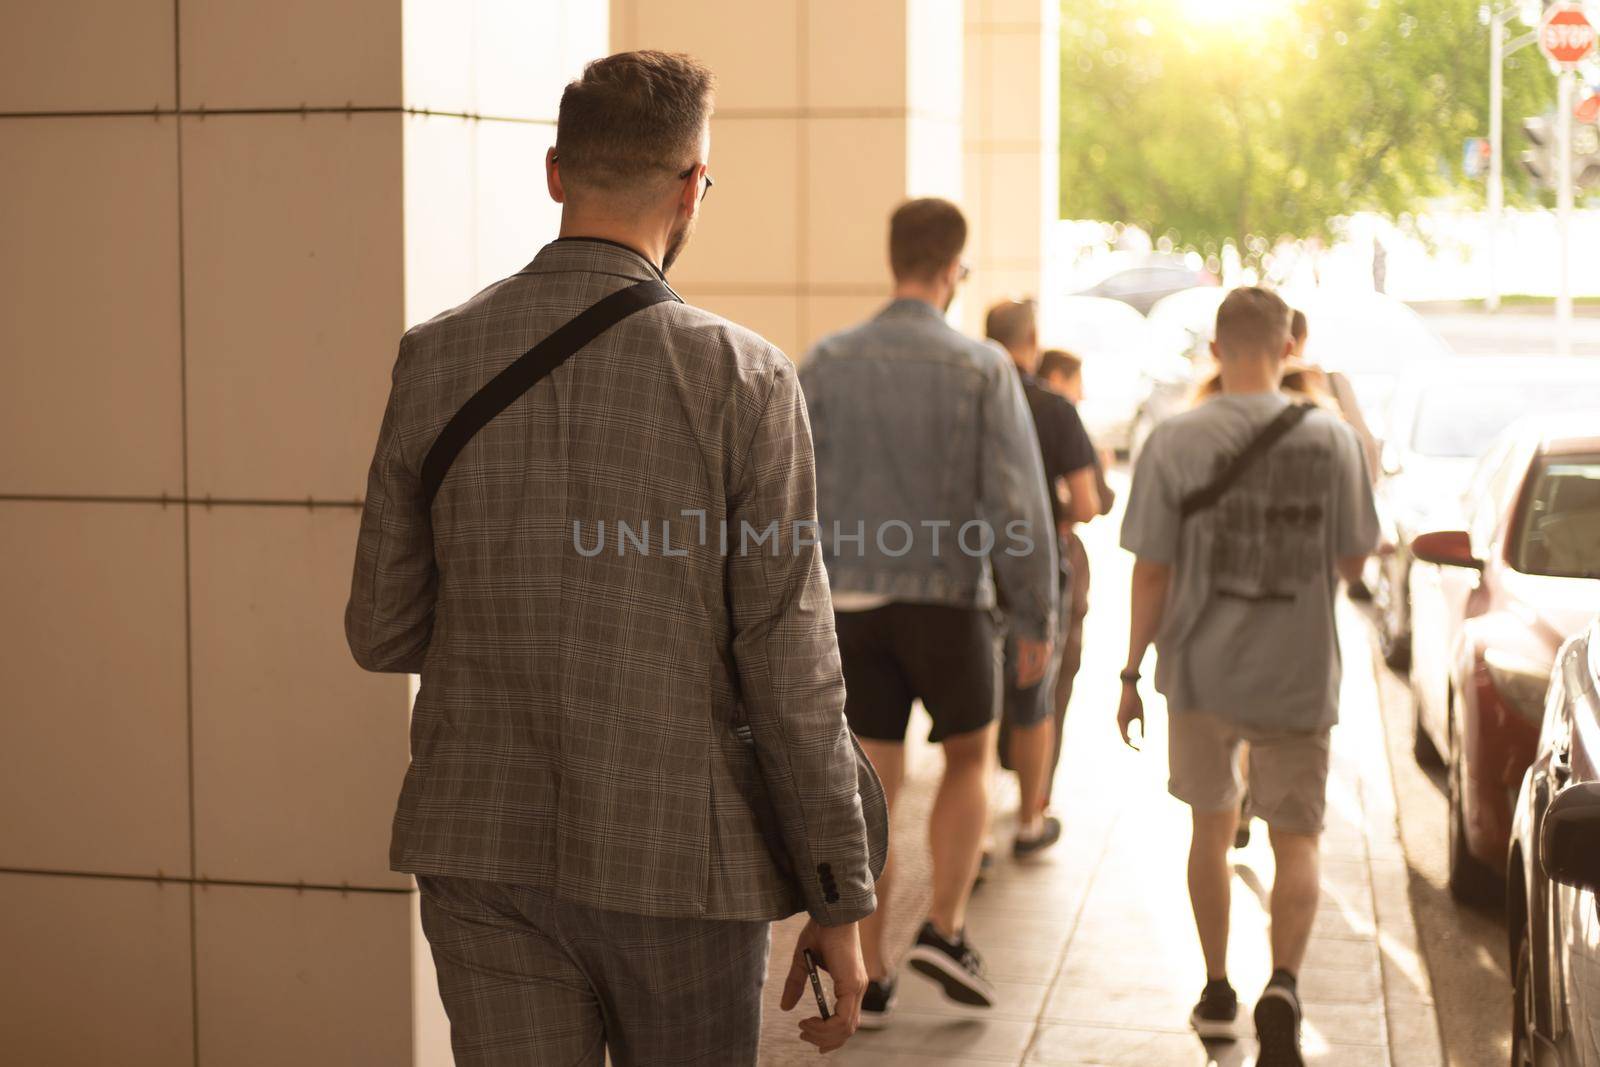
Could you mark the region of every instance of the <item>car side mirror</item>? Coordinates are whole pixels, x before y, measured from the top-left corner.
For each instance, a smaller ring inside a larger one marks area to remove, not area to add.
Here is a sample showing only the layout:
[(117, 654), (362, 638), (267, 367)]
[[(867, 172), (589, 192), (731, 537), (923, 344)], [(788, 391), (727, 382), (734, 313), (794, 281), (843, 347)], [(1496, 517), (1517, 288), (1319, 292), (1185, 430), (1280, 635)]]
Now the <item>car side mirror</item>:
[(1482, 570), (1483, 562), (1474, 556), (1469, 535), (1464, 531), (1438, 531), (1418, 535), (1411, 542), (1411, 552), (1414, 557), (1428, 563)]
[(1557, 793), (1544, 817), (1539, 845), (1539, 861), (1546, 876), (1554, 882), (1578, 888), (1600, 891), (1600, 783), (1587, 782), (1569, 786)]

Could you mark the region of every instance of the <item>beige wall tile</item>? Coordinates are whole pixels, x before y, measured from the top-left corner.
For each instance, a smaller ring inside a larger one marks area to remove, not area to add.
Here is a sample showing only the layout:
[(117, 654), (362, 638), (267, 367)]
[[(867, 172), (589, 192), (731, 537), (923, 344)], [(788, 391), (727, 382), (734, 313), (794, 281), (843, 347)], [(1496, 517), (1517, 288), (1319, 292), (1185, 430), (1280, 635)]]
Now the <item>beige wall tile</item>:
[(346, 647), (342, 626), (359, 519), (354, 509), (220, 507), (191, 513), (196, 859), (199, 873), (210, 878), (382, 887), (407, 885), (406, 878), (386, 869), (390, 822), (407, 760), (408, 689), (405, 675), (371, 675), (357, 668)]
[(803, 310), (804, 318), (805, 343), (808, 348), (826, 335), (860, 323), (873, 316), (889, 302), (890, 292), (886, 280), (882, 294), (836, 295), (812, 295), (805, 298)]
[(990, 190), (988, 198), (988, 223), (993, 232), (990, 240), (991, 262), (1014, 263), (1036, 263), (1040, 257), (1044, 221), (1055, 216), (1044, 209), (1043, 161), (1037, 152), (993, 153), (989, 159)]
[(1010, 145), (1041, 143), (1051, 131), (1046, 130), (1044, 97), (1047, 91), (1057, 89), (1053, 78), (1047, 84), (1044, 51), (1051, 46), (1035, 33), (989, 33), (987, 45), (991, 52), (991, 77), (987, 90), (987, 111), (984, 117), (981, 135), (984, 140)]
[(9, 3), (0, 8), (0, 112), (115, 110), (173, 107), (175, 99), (173, 11), (171, 0), (54, 0), (48, 3)]
[(412, 1063), (410, 895), (210, 886), (196, 892), (196, 940), (200, 1062), (239, 1067), (348, 1067), (352, 1065), (400, 1065)]
[(689, 52), (712, 69), (717, 77), (717, 106), (719, 110), (791, 109), (799, 105), (797, 31), (799, 25), (798, 0), (765, 0), (759, 4), (743, 0), (624, 0), (614, 12), (613, 49), (618, 50), (644, 48)]
[(399, 106), (402, 91), (401, 8), (390, 0), (350, 0), (334, 4), (311, 0), (221, 0), (179, 5), (183, 106), (207, 108), (329, 106)]
[(476, 127), (477, 152), (474, 208), (476, 219), (477, 264), (474, 291), (520, 270), (532, 260), (540, 248), (559, 234), (560, 206), (550, 199), (544, 175), (544, 159), (555, 138), (554, 126), (485, 122)]
[(609, 53), (609, 12), (603, 0), (402, 0), (404, 100), (408, 107), (495, 117), (554, 121), (563, 87), (580, 74), (584, 63)]
[(0, 867), (183, 875), (189, 860), (182, 507), (10, 502), (0, 504), (0, 630), (0, 690), (6, 694), (7, 711), (0, 715), (0, 752), (5, 753), (5, 772), (0, 774), (0, 810), (8, 813), (0, 840)]
[(465, 300), (477, 290), (476, 208), (477, 130), (481, 124), (454, 117), (409, 115), (403, 119), (404, 163), (405, 324), (409, 327)]
[(962, 114), (964, 89), (962, 76), (964, 43), (962, 0), (908, 0), (907, 19), (908, 104), (915, 114), (959, 122)]
[(992, 63), (991, 35), (981, 27), (973, 27), (966, 33), (963, 44), (963, 111), (964, 139), (969, 144), (982, 141), (986, 136), (985, 128)]
[(464, 113), (474, 111), (476, 91), (473, 72), (473, 58), (476, 35), (476, 19), (471, 17), (473, 9), (456, 0), (401, 0), (403, 101), (407, 107)]
[(866, 4), (857, 0), (807, 0), (806, 102), (811, 108), (862, 110), (905, 109), (908, 105), (907, 6), (915, 0), (875, 0)]
[(191, 493), (283, 499), (356, 499), (362, 492), (404, 317), (402, 217), (402, 115), (186, 117), (184, 157)]
[(672, 273), (673, 281), (692, 287), (722, 288), (730, 285), (794, 285), (798, 279), (799, 122), (787, 119), (728, 119), (713, 122), (710, 172), (717, 184), (706, 200), (694, 236)]
[(563, 86), (580, 74), (585, 63), (608, 53), (609, 24), (604, 0), (546, 0), (532, 5), (525, 0), (475, 0), (475, 43), (473, 67), (476, 98), (473, 110), (481, 115), (555, 120)]
[(0, 493), (181, 494), (181, 387), (178, 284), (176, 119), (124, 118), (29, 119), (0, 122), (0, 287), (0, 444)]
[(193, 1064), (189, 887), (141, 881), (0, 874), (0, 939), (5, 961), (0, 967), (0, 1025), (6, 1063), (36, 1067), (81, 1067), (104, 1064), (120, 1067), (181, 1067)]
[(720, 293), (715, 291), (688, 288), (678, 290), (685, 300), (757, 332), (796, 361), (803, 356), (799, 329), (800, 299), (799, 295), (752, 295)]
[(963, 201), (963, 167), (962, 130), (960, 124), (952, 121), (915, 118), (906, 123), (907, 149), (907, 165), (905, 192), (908, 197), (939, 196), (959, 203)]
[(887, 242), (889, 215), (906, 197), (907, 123), (891, 118), (853, 119), (812, 119), (806, 121), (806, 283), (828, 285), (888, 285), (889, 277)]
[(985, 18), (991, 24), (1009, 26), (1038, 26), (1052, 21), (1052, 8), (1059, 6), (1058, 0), (982, 0), (986, 7)]

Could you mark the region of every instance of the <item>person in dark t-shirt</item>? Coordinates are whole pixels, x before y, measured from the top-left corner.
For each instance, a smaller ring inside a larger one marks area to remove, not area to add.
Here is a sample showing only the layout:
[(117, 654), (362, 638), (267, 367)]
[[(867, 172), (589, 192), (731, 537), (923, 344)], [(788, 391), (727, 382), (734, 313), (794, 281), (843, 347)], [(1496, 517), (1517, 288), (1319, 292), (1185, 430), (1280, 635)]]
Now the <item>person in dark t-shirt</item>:
[[(988, 310), (986, 336), (1003, 346), (1018, 369), (1039, 442), (1047, 491), (1059, 531), (1100, 514), (1095, 451), (1074, 406), (1035, 378), (1040, 355), (1036, 305), (1033, 300), (1005, 301)], [(1059, 750), (1059, 717), (1053, 714), (1057, 672), (1053, 668), (1042, 683), (1024, 690), (1012, 684), (1007, 669), (999, 750), (1002, 764), (1019, 775), (1021, 802), (1013, 854), (1023, 859), (1053, 845), (1060, 838), (1061, 822), (1045, 812)], [(1064, 604), (1072, 575), (1065, 566), (1059, 578)], [(1008, 664), (1014, 653), (1010, 639), (1005, 643)]]

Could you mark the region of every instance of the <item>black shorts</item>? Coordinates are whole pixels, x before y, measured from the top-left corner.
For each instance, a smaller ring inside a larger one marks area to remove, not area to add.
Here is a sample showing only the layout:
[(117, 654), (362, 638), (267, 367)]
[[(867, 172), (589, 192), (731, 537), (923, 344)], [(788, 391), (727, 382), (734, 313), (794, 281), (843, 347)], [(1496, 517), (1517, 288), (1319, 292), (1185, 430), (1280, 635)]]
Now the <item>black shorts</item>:
[(835, 613), (835, 622), (847, 691), (846, 716), (853, 731), (863, 739), (904, 742), (913, 702), (920, 699), (934, 722), (928, 739), (935, 742), (983, 728), (995, 720), (1000, 694), (1000, 644), (993, 614), (988, 610), (939, 605), (895, 602), (867, 611)]

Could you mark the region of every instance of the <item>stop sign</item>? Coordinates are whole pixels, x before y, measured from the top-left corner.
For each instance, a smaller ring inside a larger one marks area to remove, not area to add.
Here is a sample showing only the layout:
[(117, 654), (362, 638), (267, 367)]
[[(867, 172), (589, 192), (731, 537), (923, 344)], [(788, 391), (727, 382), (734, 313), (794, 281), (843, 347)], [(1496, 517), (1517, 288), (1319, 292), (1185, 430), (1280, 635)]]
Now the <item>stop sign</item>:
[(1538, 33), (1538, 41), (1542, 52), (1550, 61), (1570, 70), (1588, 57), (1596, 48), (1596, 32), (1581, 4), (1573, 3), (1552, 4), (1545, 12)]

